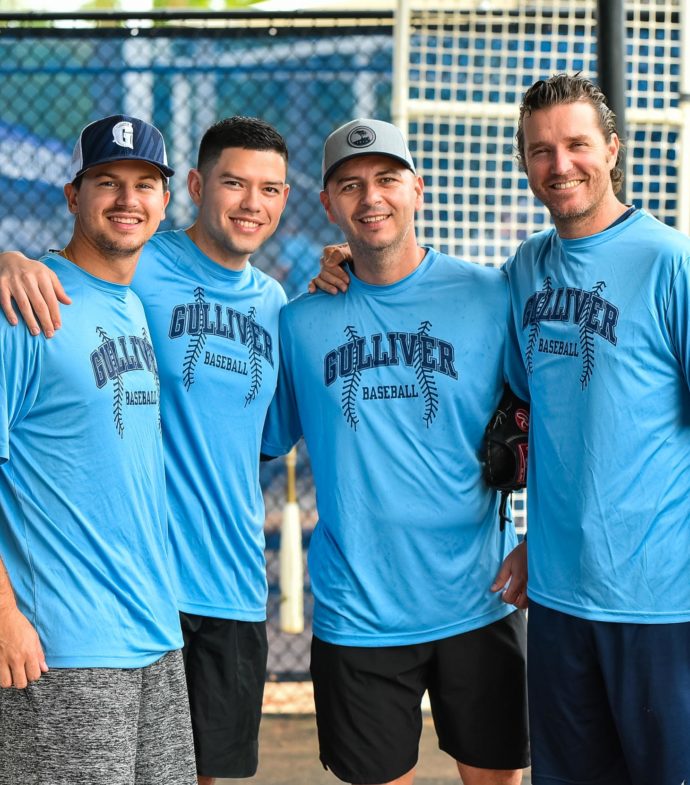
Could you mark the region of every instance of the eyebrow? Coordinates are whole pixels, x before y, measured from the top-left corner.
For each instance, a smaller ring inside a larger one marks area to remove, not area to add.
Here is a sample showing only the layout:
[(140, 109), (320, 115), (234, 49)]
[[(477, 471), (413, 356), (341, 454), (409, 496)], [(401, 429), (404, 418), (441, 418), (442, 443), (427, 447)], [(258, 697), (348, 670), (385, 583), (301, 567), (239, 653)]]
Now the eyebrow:
[[(107, 178), (116, 180), (121, 179), (121, 175), (119, 175), (114, 172), (102, 171), (103, 172), (93, 173), (91, 176), (94, 178)], [(155, 172), (152, 172), (141, 175), (138, 179), (141, 180), (157, 180), (158, 176)]]
[[(244, 178), (229, 171), (226, 171), (219, 173), (218, 178), (221, 179), (226, 178), (230, 178), (242, 183), (246, 183), (248, 178)], [(286, 181), (282, 180), (266, 180), (261, 182), (262, 185), (284, 186)]]
[[(401, 171), (394, 167), (384, 168), (386, 169), (377, 170), (373, 175), (377, 177), (392, 174), (396, 174)], [(344, 176), (336, 180), (336, 184), (340, 184), (363, 179), (361, 176), (355, 175), (348, 176)]]
[[(591, 136), (587, 134), (579, 134), (567, 137), (566, 137), (565, 141), (568, 142), (587, 141), (591, 140)], [(551, 144), (545, 141), (541, 141), (537, 140), (527, 146), (527, 150), (531, 150), (537, 147), (544, 146), (552, 146)]]

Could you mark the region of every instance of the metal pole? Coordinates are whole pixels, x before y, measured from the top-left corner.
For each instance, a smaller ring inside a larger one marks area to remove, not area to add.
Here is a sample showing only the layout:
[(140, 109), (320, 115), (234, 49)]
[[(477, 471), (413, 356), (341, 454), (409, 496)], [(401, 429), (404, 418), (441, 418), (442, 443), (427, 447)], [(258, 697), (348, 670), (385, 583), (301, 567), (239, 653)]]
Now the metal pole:
[(280, 608), (280, 630), (287, 633), (298, 634), (304, 631), (303, 586), (304, 580), (300, 513), (297, 501), (296, 482), (296, 466), (297, 452), (295, 446), (285, 457), (287, 473), (286, 503), (284, 507), (279, 558), (281, 603)]
[(690, 184), (687, 180), (690, 176), (690, 59), (687, 48), (690, 44), (690, 2), (683, 0), (680, 17), (682, 45), (680, 50), (681, 64), (681, 78), (679, 104), (681, 115), (681, 129), (679, 135), (679, 146), (680, 158), (678, 168), (678, 229), (686, 233), (690, 233)]
[(394, 27), (393, 78), (392, 115), (393, 123), (399, 127), (407, 137), (409, 118), (407, 104), (409, 85), (408, 73), (409, 63), (410, 13), (410, 5), (409, 0), (398, 0), (396, 9)]
[[(626, 139), (626, 18), (624, 0), (597, 0), (598, 38), (598, 61), (599, 85), (607, 98), (609, 106), (616, 116), (619, 138)], [(625, 181), (618, 198), (625, 203)]]

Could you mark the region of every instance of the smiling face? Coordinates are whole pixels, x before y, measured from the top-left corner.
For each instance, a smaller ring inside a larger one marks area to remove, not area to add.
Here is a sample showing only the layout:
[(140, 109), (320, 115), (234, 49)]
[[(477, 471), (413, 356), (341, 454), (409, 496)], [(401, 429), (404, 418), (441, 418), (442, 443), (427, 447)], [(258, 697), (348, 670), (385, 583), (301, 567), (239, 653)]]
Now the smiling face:
[(90, 273), (108, 280), (126, 280), (129, 270), (133, 271), (141, 249), (159, 227), (169, 200), (169, 194), (164, 188), (161, 172), (154, 165), (134, 160), (126, 160), (102, 164), (88, 169), (80, 179), (78, 187), (73, 183), (67, 184), (64, 189), (70, 212), (75, 215), (74, 233), (69, 245), (71, 258)]
[(615, 166), (619, 148), (618, 138), (614, 133), (608, 142), (601, 129), (595, 109), (589, 102), (581, 100), (569, 103), (556, 104), (533, 112), (524, 118), (524, 163), (530, 186), (534, 194), (549, 210), (559, 234), (566, 238), (583, 237), (602, 231), (625, 209), (615, 196), (611, 180), (611, 171)]
[(330, 221), (337, 224), (344, 234), (351, 248), (359, 276), (360, 267), (370, 265), (377, 256), (403, 260), (417, 258), (417, 245), (414, 227), (415, 212), (422, 207), (423, 181), (396, 159), (382, 155), (358, 156), (343, 163), (330, 176), (326, 188), (321, 194), (321, 199)]
[(206, 255), (218, 263), (233, 269), (242, 269), (249, 258), (276, 230), (288, 197), (289, 187), (286, 183), (287, 169), (286, 161), (279, 153), (272, 150), (255, 150), (232, 147), (223, 150), (216, 161), (202, 171), (195, 169), (191, 170), (188, 177), (189, 194), (198, 208), (198, 218), (188, 232), (190, 237)]

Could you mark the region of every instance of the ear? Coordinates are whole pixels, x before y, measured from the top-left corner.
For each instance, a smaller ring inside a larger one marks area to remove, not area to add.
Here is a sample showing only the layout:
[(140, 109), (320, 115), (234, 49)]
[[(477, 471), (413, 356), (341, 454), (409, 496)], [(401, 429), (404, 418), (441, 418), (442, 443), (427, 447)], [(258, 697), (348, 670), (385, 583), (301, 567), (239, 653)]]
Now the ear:
[(422, 176), (416, 176), (415, 188), (416, 196), (415, 207), (415, 211), (419, 211), (422, 207), (424, 202), (423, 191), (424, 193), (424, 184)]
[(69, 212), (73, 214), (78, 214), (78, 191), (71, 182), (64, 185), (63, 191), (68, 205)]
[(607, 146), (608, 151), (609, 155), (609, 170), (611, 171), (615, 167), (619, 152), (620, 148), (620, 141), (618, 135), (612, 132), (611, 138)]
[(203, 186), (203, 176), (198, 169), (190, 169), (187, 178), (187, 184), (189, 195), (193, 202), (197, 207), (200, 205)]
[(331, 223), (337, 223), (331, 211), (331, 205), (327, 190), (320, 191), (320, 200), (324, 208), (328, 218)]
[(166, 209), (169, 203), (171, 196), (170, 190), (166, 190), (163, 195), (163, 204), (162, 215), (161, 220), (164, 220), (166, 216)]
[(284, 186), (283, 195), (283, 203), (281, 212), (285, 209), (290, 191), (290, 187), (288, 183)]

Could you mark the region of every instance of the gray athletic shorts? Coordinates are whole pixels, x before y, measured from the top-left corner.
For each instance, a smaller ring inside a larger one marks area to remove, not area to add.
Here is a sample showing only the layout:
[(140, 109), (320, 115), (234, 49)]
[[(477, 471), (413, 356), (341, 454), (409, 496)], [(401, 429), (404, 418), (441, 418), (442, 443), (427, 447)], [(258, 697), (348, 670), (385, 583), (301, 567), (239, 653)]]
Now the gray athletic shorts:
[(25, 689), (0, 689), (0, 785), (164, 785), (196, 785), (193, 745), (181, 652), (173, 651), (147, 667), (131, 669), (96, 668), (52, 669)]

